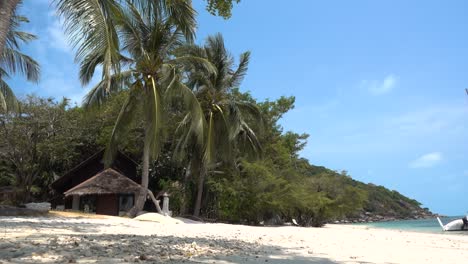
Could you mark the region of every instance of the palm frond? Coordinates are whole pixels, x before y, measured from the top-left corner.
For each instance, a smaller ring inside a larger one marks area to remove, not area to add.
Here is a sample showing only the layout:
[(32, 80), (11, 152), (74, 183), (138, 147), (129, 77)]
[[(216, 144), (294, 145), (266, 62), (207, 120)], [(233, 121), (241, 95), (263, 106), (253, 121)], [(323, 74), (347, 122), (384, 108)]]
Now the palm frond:
[[(18, 106), (18, 103), (16, 98), (12, 90), (6, 82), (2, 79), (2, 75), (0, 74), (0, 110), (7, 111), (13, 110), (17, 110)], [(0, 68), (0, 73), (1, 73), (1, 69)]]
[(191, 135), (190, 127), (191, 121), (191, 114), (187, 113), (179, 124), (178, 124), (174, 133), (173, 150), (173, 159), (180, 162), (180, 161), (184, 159), (186, 155), (186, 151), (185, 151), (188, 147)]
[(189, 43), (193, 42), (195, 37), (196, 23), (196, 11), (193, 9), (191, 1), (183, 0), (162, 0), (166, 2), (166, 7), (167, 17), (170, 23), (174, 24), (178, 29), (182, 31), (186, 39)]
[(150, 145), (151, 155), (152, 159), (157, 159), (161, 148), (162, 137), (163, 119), (163, 108), (161, 95), (160, 90), (156, 85), (154, 78), (151, 78), (151, 87), (147, 87), (149, 92), (149, 96), (147, 102), (147, 121), (145, 121), (150, 123), (148, 125), (147, 123), (149, 136), (145, 138), (145, 145)]
[(122, 41), (122, 49), (127, 51), (134, 57), (140, 57), (144, 52), (143, 41), (150, 31), (150, 28), (148, 27), (136, 6), (133, 3), (129, 2), (123, 16), (118, 20), (119, 26), (119, 30)]
[(211, 81), (213, 87), (219, 90), (230, 88), (225, 85), (225, 82), (229, 75), (230, 70), (233, 64), (233, 59), (228, 52), (225, 47), (223, 36), (219, 32), (213, 36), (209, 36), (206, 41), (205, 48), (207, 55), (208, 60), (214, 65), (217, 71), (217, 76), (210, 76)]
[(141, 104), (141, 94), (142, 84), (136, 81), (131, 87), (127, 98), (122, 107), (115, 124), (112, 132), (110, 140), (105, 152), (104, 158), (104, 162), (106, 167), (110, 166), (116, 154), (119, 145), (125, 137), (129, 130), (138, 108)]
[(36, 82), (39, 80), (40, 72), (40, 68), (38, 63), (30, 57), (25, 54), (19, 52), (20, 44), (29, 42), (37, 38), (35, 35), (25, 32), (18, 31), (22, 23), (28, 23), (29, 21), (26, 17), (17, 15), (16, 11), (11, 18), (10, 25), (7, 33), (5, 46), (0, 56), (0, 109), (7, 111), (16, 111), (18, 108), (18, 102), (12, 90), (5, 80), (11, 75), (19, 73), (25, 76), (28, 81)]
[(207, 74), (216, 76), (217, 72), (217, 70), (213, 64), (208, 60), (204, 58), (193, 56), (189, 56), (185, 55), (187, 56), (181, 56), (168, 61), (165, 63), (176, 65), (188, 70), (193, 69), (195, 69), (203, 71)]
[(80, 79), (83, 85), (88, 84), (94, 74), (95, 70), (98, 65), (102, 65), (104, 79), (107, 83), (107, 89), (110, 89), (111, 82), (110, 77), (112, 74), (120, 71), (120, 62), (121, 56), (119, 52), (119, 41), (116, 29), (115, 20), (122, 16), (121, 6), (116, 1), (100, 0), (53, 0), (57, 7), (58, 13), (65, 21), (65, 31), (69, 34), (69, 39), (73, 47), (77, 48), (76, 56), (76, 60), (83, 64), (81, 68), (86, 70), (80, 71)]
[(36, 82), (39, 80), (40, 72), (40, 67), (38, 63), (33, 59), (29, 56), (11, 48), (5, 47), (1, 56), (0, 57), (0, 66), (7, 72), (11, 75), (19, 73), (25, 76), (29, 81)]
[(119, 0), (120, 3), (130, 4), (135, 6), (149, 24), (151, 24), (156, 21), (169, 21), (169, 22), (182, 30), (188, 41), (193, 41), (196, 27), (196, 11), (193, 9), (191, 1), (183, 0)]
[[(228, 117), (228, 112), (225, 108), (221, 111), (215, 111), (214, 119), (215, 123), (215, 132), (214, 139), (216, 148), (215, 153), (218, 162), (219, 160), (227, 164), (232, 164), (234, 156), (233, 153), (234, 142), (229, 137), (230, 130), (232, 130), (233, 123), (229, 122)], [(222, 109), (219, 105), (218, 108)]]
[(240, 138), (244, 150), (250, 150), (249, 154), (252, 156), (256, 156), (261, 155), (262, 151), (262, 148), (260, 142), (257, 137), (254, 131), (249, 127), (247, 123), (243, 122), (241, 128), (242, 126), (241, 130), (239, 140)]
[(174, 55), (181, 57), (182, 56), (192, 56), (202, 58), (207, 58), (206, 49), (197, 45), (191, 44), (185, 44), (187, 45), (183, 45), (174, 50)]
[(123, 90), (130, 81), (132, 77), (132, 70), (126, 71), (116, 74), (112, 75), (110, 79), (111, 83), (110, 90), (107, 90), (107, 82), (103, 79), (88, 92), (83, 100), (83, 106), (85, 109), (89, 109), (102, 106), (106, 101), (111, 94), (116, 93)]
[(208, 129), (208, 133), (206, 137), (206, 143), (204, 151), (204, 155), (203, 160), (205, 164), (209, 167), (214, 162), (215, 158), (215, 141), (214, 137), (215, 133), (215, 126), (214, 121), (213, 112), (210, 112), (209, 116)]
[(244, 120), (250, 120), (251, 122), (256, 124), (258, 128), (260, 133), (262, 133), (265, 123), (264, 125), (265, 120), (264, 120), (261, 112), (257, 105), (253, 103), (240, 101), (235, 101), (233, 102), (235, 106), (236, 107), (237, 107), (244, 117)]
[(190, 113), (190, 125), (189, 129), (190, 133), (194, 135), (197, 139), (197, 144), (202, 145), (204, 140), (205, 120), (201, 106), (196, 96), (193, 91), (180, 81), (179, 76), (174, 69), (172, 73), (173, 79), (166, 90), (165, 94), (165, 98), (171, 99), (182, 98), (183, 101), (186, 108)]
[(227, 81), (227, 85), (232, 88), (232, 87), (236, 87), (240, 85), (247, 72), (250, 56), (250, 52), (245, 52), (240, 55), (240, 57), (239, 64), (237, 70), (234, 72), (232, 74), (228, 79)]
[(20, 43), (27, 43), (33, 40), (37, 39), (38, 38), (34, 35), (26, 32), (18, 31), (22, 23), (29, 23), (29, 21), (26, 17), (18, 15), (16, 15), (16, 14), (12, 16), (9, 30), (6, 37), (6, 47), (8, 47), (14, 49), (19, 49), (20, 47)]

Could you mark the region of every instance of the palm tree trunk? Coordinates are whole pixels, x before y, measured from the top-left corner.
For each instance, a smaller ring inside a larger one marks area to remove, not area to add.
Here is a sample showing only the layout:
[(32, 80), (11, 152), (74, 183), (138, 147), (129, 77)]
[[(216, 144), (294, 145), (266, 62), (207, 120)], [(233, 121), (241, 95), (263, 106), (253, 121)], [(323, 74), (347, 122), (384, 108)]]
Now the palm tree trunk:
[[(143, 208), (147, 198), (149, 178), (149, 168), (150, 150), (150, 145), (145, 143), (143, 150), (142, 171), (141, 185), (142, 189), (141, 190), (137, 195), (136, 199), (135, 200), (135, 204), (132, 208), (127, 214), (131, 217), (135, 217)], [(145, 132), (145, 137), (149, 137), (149, 131), (148, 127)], [(145, 142), (150, 142), (147, 140), (145, 140)]]
[(7, 35), (10, 27), (11, 19), (12, 16), (20, 0), (1, 0), (0, 3), (0, 55), (1, 53), (2, 55), (5, 44)]
[(188, 188), (189, 180), (191, 176), (191, 166), (192, 162), (190, 161), (187, 167), (184, 177), (183, 185), (182, 189), (183, 191), (182, 195), (183, 195), (181, 203), (181, 208), (180, 212), (183, 216), (184, 215), (188, 213), (188, 205), (189, 197)]
[(205, 169), (201, 169), (200, 172), (198, 180), (198, 184), (196, 201), (195, 205), (194, 214), (195, 217), (199, 217), (200, 213), (201, 205), (202, 198), (204, 185), (205, 175)]

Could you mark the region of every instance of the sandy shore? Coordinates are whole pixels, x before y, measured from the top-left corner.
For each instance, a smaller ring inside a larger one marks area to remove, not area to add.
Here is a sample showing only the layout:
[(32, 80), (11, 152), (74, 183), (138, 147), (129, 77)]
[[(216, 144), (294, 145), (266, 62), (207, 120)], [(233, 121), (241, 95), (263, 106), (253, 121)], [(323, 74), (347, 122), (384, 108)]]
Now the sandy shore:
[(220, 224), (164, 224), (114, 217), (71, 217), (57, 216), (50, 217), (0, 217), (0, 263), (119, 263), (132, 262), (155, 263), (277, 263), (370, 263), (460, 263), (468, 261), (468, 235), (431, 234), (372, 229), (363, 226), (331, 225), (321, 228), (279, 227), (256, 227)]

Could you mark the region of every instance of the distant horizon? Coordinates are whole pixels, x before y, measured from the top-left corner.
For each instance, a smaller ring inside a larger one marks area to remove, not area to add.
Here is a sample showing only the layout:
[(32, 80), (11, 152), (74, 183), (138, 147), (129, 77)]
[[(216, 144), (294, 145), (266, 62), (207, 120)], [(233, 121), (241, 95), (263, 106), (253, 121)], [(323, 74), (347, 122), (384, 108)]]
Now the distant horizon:
[[(207, 14), (204, 1), (193, 1), (199, 13), (199, 27), (196, 43), (202, 43), (209, 34), (222, 33), (233, 56), (237, 59), (240, 53), (250, 49), (252, 53), (250, 68), (240, 90), (250, 91), (255, 98), (273, 100), (283, 95), (296, 97), (296, 107), (285, 115), (280, 122), (286, 131), (310, 134), (308, 144), (301, 154), (313, 164), (338, 171), (345, 170), (356, 180), (383, 186), (416, 200), (435, 213), (451, 216), (464, 215), (468, 210), (465, 200), (468, 183), (468, 96), (465, 91), (468, 81), (466, 61), (468, 57), (468, 18), (463, 10), (468, 10), (468, 2), (459, 0), (444, 4), (435, 1), (409, 2), (400, 0), (389, 3), (370, 1), (317, 3), (304, 0), (282, 5), (270, 5), (260, 1), (243, 0), (232, 9), (232, 18), (227, 20)], [(23, 48), (26, 53), (39, 61), (42, 69), (41, 82), (36, 86), (16, 77), (9, 82), (18, 96), (34, 93), (40, 96), (53, 97), (58, 100), (65, 96), (78, 104), (92, 85), (82, 89), (78, 79), (78, 67), (74, 62), (74, 52), (69, 45), (59, 22), (47, 0), (39, 0), (24, 3), (18, 14), (26, 15), (31, 21), (24, 29), (37, 35), (40, 39)]]

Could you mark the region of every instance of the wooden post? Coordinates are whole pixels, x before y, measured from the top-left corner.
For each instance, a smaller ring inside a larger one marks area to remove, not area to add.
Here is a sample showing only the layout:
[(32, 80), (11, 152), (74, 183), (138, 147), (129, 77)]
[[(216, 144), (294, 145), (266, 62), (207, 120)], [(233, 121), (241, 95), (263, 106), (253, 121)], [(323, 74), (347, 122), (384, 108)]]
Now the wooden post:
[(170, 215), (169, 206), (169, 196), (166, 191), (165, 193), (164, 191), (163, 198), (163, 208), (162, 210), (164, 215), (166, 215), (166, 216)]

